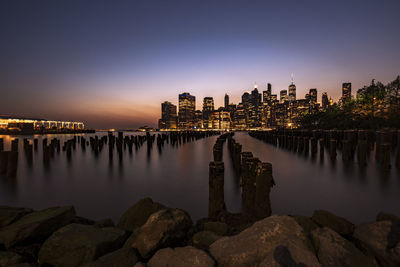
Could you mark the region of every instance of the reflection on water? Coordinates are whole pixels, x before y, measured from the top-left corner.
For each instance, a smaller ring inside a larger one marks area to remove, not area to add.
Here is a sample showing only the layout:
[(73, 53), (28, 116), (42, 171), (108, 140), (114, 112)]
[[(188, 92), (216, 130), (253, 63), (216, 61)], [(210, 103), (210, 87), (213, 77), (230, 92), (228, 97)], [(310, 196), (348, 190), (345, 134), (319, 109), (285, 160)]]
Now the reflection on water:
[[(118, 153), (117, 148), (110, 150), (107, 144), (96, 155), (88, 145), (85, 150), (78, 144), (71, 151), (71, 156), (68, 160), (66, 151), (55, 152), (48, 165), (43, 164), (42, 138), (60, 138), (62, 146), (64, 141), (71, 139), (73, 135), (56, 135), (52, 136), (34, 136), (23, 137), (28, 139), (39, 138), (39, 148), (33, 152), (34, 156), (30, 165), (23, 153), (19, 153), (18, 173), (16, 178), (0, 177), (0, 205), (26, 206), (38, 209), (56, 205), (74, 205), (79, 215), (95, 219), (110, 217), (115, 220), (131, 205), (141, 198), (147, 196), (168, 206), (187, 209), (195, 220), (208, 215), (208, 165), (212, 158), (212, 148), (216, 140), (216, 136), (174, 146), (166, 143), (161, 149), (155, 142), (151, 147), (144, 143), (141, 147), (134, 146), (131, 150), (128, 146), (122, 147), (122, 153)], [(393, 167), (389, 172), (383, 172), (376, 166), (374, 157), (369, 155), (367, 167), (360, 169), (355, 160), (343, 165), (340, 152), (335, 162), (330, 161), (327, 153), (323, 158), (297, 155), (262, 142), (243, 133), (235, 133), (235, 140), (243, 145), (243, 151), (250, 151), (263, 162), (271, 162), (273, 166), (273, 174), (277, 185), (271, 191), (272, 213), (311, 215), (314, 209), (326, 209), (357, 222), (372, 220), (379, 211), (399, 213), (400, 193), (400, 172)], [(224, 145), (225, 181), (225, 202), (230, 212), (241, 212), (241, 200), (239, 180), (233, 169), (226, 145)], [(5, 141), (5, 149), (9, 150), (11, 137), (1, 136)], [(89, 140), (95, 134), (86, 134), (84, 139)], [(137, 133), (126, 133), (126, 135), (137, 135)], [(21, 140), (19, 151), (23, 151)], [(104, 134), (98, 132), (99, 139)]]

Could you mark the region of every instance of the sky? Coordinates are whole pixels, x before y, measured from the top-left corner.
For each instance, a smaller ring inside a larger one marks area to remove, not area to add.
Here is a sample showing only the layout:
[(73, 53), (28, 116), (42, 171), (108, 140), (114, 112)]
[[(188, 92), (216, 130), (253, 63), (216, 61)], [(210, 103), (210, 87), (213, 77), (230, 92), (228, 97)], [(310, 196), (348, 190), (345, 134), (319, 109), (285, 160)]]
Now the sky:
[(259, 91), (266, 90), (266, 83), (271, 83), (273, 93), (278, 94), (290, 84), (292, 72), (297, 89), (297, 98), (303, 98), (310, 88), (318, 88), (318, 101), (324, 91), (336, 101), (341, 95), (341, 83), (352, 82), (354, 92), (374, 79), (387, 83), (400, 74), (400, 20), (398, 16), (400, 0), (327, 1), (290, 0), (270, 1), (225, 1), (187, 0), (183, 1), (167, 0), (160, 1), (42, 0), (2, 0), (0, 4), (0, 115), (12, 115), (60, 120), (84, 121), (87, 126), (99, 129), (116, 128), (134, 128), (145, 125), (156, 126), (161, 114), (161, 103), (166, 100), (178, 105), (178, 93), (188, 92), (196, 96), (196, 109), (201, 109), (203, 97), (213, 96), (216, 107), (222, 106), (225, 93), (230, 94), (230, 102), (237, 104), (245, 91), (250, 91), (257, 83)]

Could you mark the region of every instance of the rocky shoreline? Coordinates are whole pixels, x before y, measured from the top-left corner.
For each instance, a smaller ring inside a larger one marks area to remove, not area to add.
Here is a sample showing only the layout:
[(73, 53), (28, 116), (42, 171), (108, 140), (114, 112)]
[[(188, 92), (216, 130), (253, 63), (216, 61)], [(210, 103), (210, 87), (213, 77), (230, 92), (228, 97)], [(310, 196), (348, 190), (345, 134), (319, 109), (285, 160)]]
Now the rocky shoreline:
[(54, 207), (38, 211), (27, 208), (20, 208), (0, 206), (0, 266), (88, 266), (92, 267), (111, 266), (281, 266), (400, 266), (400, 217), (383, 213), (378, 214), (376, 221), (355, 225), (345, 219), (323, 210), (315, 211), (311, 218), (302, 216), (283, 216), (275, 215), (259, 220), (245, 214), (232, 214), (224, 210), (214, 218), (203, 218), (194, 223), (187, 211), (167, 207), (148, 198), (143, 198), (127, 210), (116, 225), (109, 219), (95, 221), (77, 216), (74, 207)]

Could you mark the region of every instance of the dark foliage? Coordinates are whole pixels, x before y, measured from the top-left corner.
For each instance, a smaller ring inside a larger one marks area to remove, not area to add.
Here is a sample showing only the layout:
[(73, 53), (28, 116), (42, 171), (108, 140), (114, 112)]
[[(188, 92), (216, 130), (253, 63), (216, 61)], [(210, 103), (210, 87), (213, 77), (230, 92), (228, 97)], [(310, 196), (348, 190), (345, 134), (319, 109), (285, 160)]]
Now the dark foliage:
[(343, 103), (340, 101), (324, 111), (319, 111), (303, 115), (299, 121), (302, 128), (315, 129), (369, 129), (392, 128), (400, 128), (400, 75), (395, 80), (385, 85), (379, 82), (372, 81), (370, 85), (365, 86), (357, 91), (357, 97)]

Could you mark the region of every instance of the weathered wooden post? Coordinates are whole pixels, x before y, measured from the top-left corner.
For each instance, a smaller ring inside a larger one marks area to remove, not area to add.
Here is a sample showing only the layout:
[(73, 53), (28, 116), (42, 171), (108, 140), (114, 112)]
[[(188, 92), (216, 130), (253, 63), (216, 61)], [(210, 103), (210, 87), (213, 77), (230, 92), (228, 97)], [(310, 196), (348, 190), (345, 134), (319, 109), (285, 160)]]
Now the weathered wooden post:
[(309, 142), (310, 144), (309, 139), (308, 137), (304, 137), (304, 152), (305, 156), (308, 156), (309, 154), (309, 145), (310, 147)]
[(342, 158), (343, 162), (348, 162), (350, 160), (351, 156), (351, 149), (350, 145), (351, 146), (349, 141), (347, 140), (342, 140)]
[(336, 140), (334, 139), (330, 139), (329, 146), (329, 152), (331, 160), (336, 160)]
[(7, 177), (15, 177), (17, 173), (18, 159), (18, 152), (16, 151), (12, 151), (8, 153), (7, 168)]
[(320, 139), (319, 141), (320, 145), (320, 161), (323, 161), (324, 159), (324, 154), (325, 153), (324, 149), (325, 151), (324, 146), (325, 142), (324, 139)]
[(6, 174), (7, 172), (8, 158), (8, 154), (11, 152), (7, 151), (0, 151), (0, 174)]
[(32, 144), (28, 144), (25, 151), (26, 156), (28, 164), (31, 165), (33, 161), (33, 146)]
[(212, 218), (216, 218), (220, 212), (226, 209), (224, 198), (224, 162), (217, 162), (213, 161), (215, 162), (210, 162), (209, 167), (209, 201), (208, 216)]
[(313, 137), (310, 139), (311, 143), (311, 156), (314, 158), (316, 156), (318, 147), (317, 146), (317, 139), (314, 137)]
[(37, 151), (38, 147), (38, 140), (36, 137), (34, 140), (34, 150)]
[(213, 149), (213, 153), (214, 161), (222, 161), (222, 145), (218, 144), (220, 143), (215, 143), (217, 144), (214, 144)]
[(271, 215), (270, 189), (275, 183), (272, 174), (272, 165), (269, 163), (263, 163), (259, 162), (257, 167), (256, 180), (256, 186), (255, 209), (255, 216), (260, 219), (267, 217)]
[(255, 208), (254, 203), (255, 205), (256, 189), (256, 179), (257, 169), (258, 163), (261, 161), (257, 158), (252, 158), (254, 157), (250, 158), (245, 159), (245, 170), (242, 174), (242, 193), (243, 209), (245, 213), (250, 214), (254, 214), (255, 212)]
[(241, 156), (242, 148), (241, 144), (237, 143), (236, 142), (233, 146), (234, 153), (233, 156), (233, 160), (235, 171), (238, 173), (240, 173), (241, 169)]
[(11, 151), (16, 152), (18, 152), (18, 147), (19, 139), (15, 139), (11, 141)]
[(386, 170), (390, 169), (391, 165), (391, 153), (390, 144), (385, 143), (380, 145), (380, 154), (379, 158), (381, 163), (382, 168)]
[(367, 152), (368, 148), (368, 144), (366, 140), (359, 140), (357, 148), (357, 158), (359, 166), (362, 167), (366, 166)]

